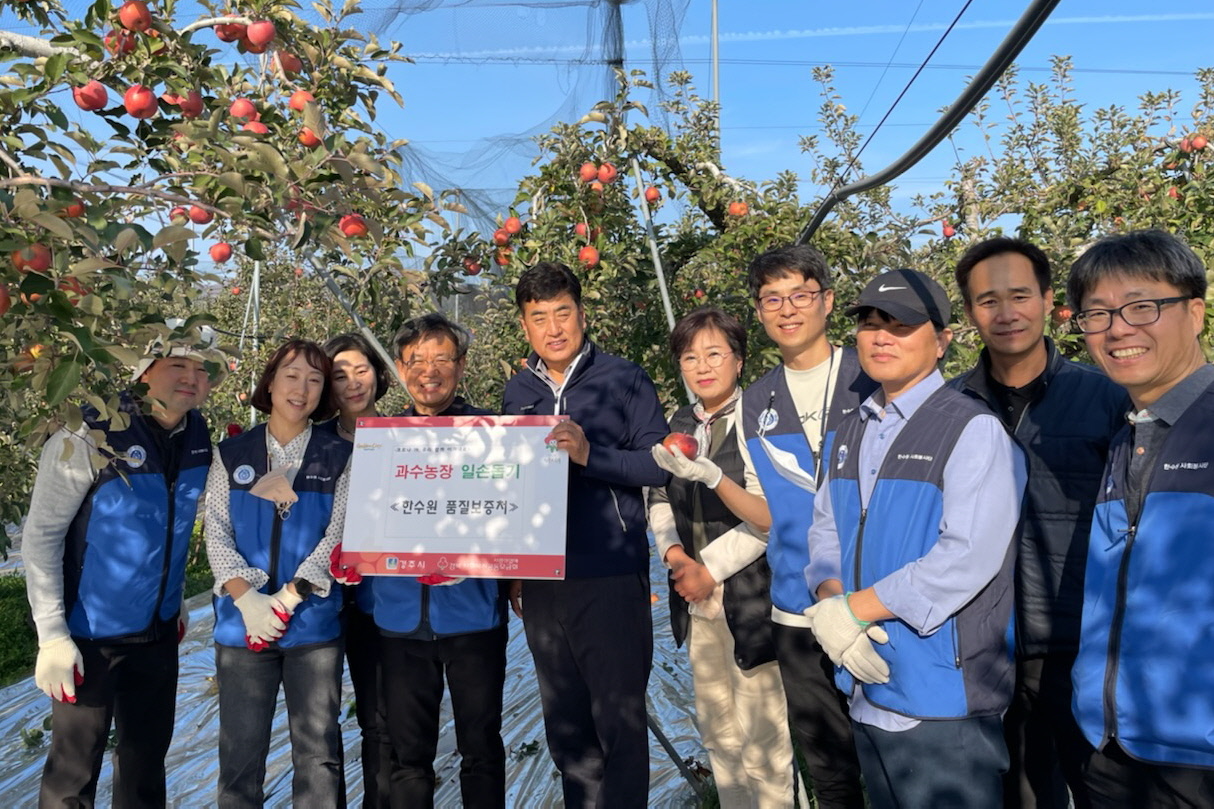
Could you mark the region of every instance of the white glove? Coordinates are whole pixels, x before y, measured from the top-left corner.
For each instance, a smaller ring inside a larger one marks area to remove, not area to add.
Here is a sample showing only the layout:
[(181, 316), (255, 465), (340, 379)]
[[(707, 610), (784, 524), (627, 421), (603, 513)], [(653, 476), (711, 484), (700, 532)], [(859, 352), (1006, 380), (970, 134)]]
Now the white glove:
[(74, 704), (76, 700), (76, 686), (83, 682), (84, 669), (82, 656), (78, 648), (71, 638), (65, 636), (40, 645), (36, 660), (35, 679), (36, 686), (53, 699)]
[(246, 640), (251, 649), (255, 644), (265, 644), (275, 641), (281, 637), (286, 627), (286, 623), (277, 613), (287, 614), (281, 603), (275, 596), (263, 594), (251, 587), (239, 598), (235, 599), (234, 604), (241, 612), (246, 629)]
[(845, 595), (838, 595), (820, 601), (804, 611), (805, 616), (810, 620), (812, 630), (816, 638), (833, 663), (844, 666), (843, 655), (864, 632), (866, 625), (857, 620), (848, 605)]
[(889, 681), (890, 670), (888, 664), (874, 648), (872, 641), (883, 644), (888, 642), (888, 635), (883, 628), (875, 624), (870, 624), (843, 653), (841, 664), (861, 683), (885, 683)]
[(282, 612), (276, 613), (280, 619), (287, 621), (292, 617), (297, 606), (303, 602), (304, 598), (296, 593), (291, 591), (291, 590), (285, 585), (271, 597), (279, 602), (282, 608)]
[(177, 624), (178, 634), (178, 641), (179, 645), (183, 641), (189, 626), (189, 613), (183, 596), (180, 608)]
[(677, 447), (668, 450), (659, 443), (651, 447), (651, 454), (655, 462), (662, 469), (681, 479), (704, 484), (712, 490), (720, 483), (723, 473), (719, 466), (707, 458), (688, 459)]

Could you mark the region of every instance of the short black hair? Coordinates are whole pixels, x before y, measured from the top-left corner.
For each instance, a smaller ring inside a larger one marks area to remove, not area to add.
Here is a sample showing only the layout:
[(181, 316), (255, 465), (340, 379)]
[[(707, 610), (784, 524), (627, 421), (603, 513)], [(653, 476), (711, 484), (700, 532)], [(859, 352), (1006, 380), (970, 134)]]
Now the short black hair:
[(398, 330), (393, 339), (394, 358), (402, 360), (406, 348), (429, 337), (438, 336), (449, 337), (456, 347), (456, 355), (453, 359), (457, 361), (465, 356), (471, 341), (471, 336), (466, 329), (439, 312), (434, 312), (409, 319)]
[(525, 303), (531, 301), (548, 301), (556, 298), (565, 293), (569, 293), (578, 307), (582, 307), (582, 293), (580, 281), (568, 266), (558, 262), (540, 262), (522, 273), (515, 287), (515, 301), (517, 307), (521, 312)]
[(954, 276), (961, 293), (964, 303), (968, 305), (971, 301), (968, 285), (968, 280), (975, 266), (979, 263), (994, 256), (1010, 253), (1020, 254), (1029, 260), (1032, 265), (1040, 293), (1045, 294), (1051, 287), (1051, 270), (1048, 258), (1040, 248), (1032, 243), (1022, 239), (1001, 236), (988, 239), (977, 243), (968, 248), (957, 263)]
[(1077, 309), (1083, 308), (1083, 299), (1102, 279), (1112, 276), (1136, 277), (1165, 282), (1177, 288), (1181, 294), (1204, 299), (1208, 285), (1206, 269), (1201, 260), (1185, 242), (1176, 236), (1163, 230), (1151, 229), (1104, 237), (1087, 249), (1072, 265), (1067, 284), (1068, 302)]
[(322, 347), (327, 356), (332, 360), (336, 355), (345, 351), (358, 351), (364, 355), (374, 370), (376, 381), (375, 401), (380, 400), (389, 389), (392, 383), (393, 374), (379, 353), (372, 346), (369, 340), (362, 334), (352, 332), (339, 335), (329, 339)]
[(672, 356), (677, 366), (681, 356), (699, 333), (709, 329), (716, 329), (724, 335), (731, 350), (738, 359), (745, 361), (747, 348), (747, 336), (746, 331), (735, 317), (714, 306), (704, 306), (696, 309), (681, 318), (670, 333), (669, 344)]
[(761, 254), (752, 260), (747, 269), (749, 293), (756, 300), (763, 285), (773, 279), (790, 275), (800, 275), (804, 281), (815, 280), (823, 290), (832, 288), (831, 271), (823, 254), (814, 247), (807, 245), (791, 245), (770, 250)]
[(330, 378), (332, 367), (331, 361), (320, 345), (312, 341), (297, 339), (292, 339), (280, 346), (269, 359), (256, 385), (250, 401), (253, 407), (267, 415), (271, 413), (272, 403), (269, 388), (279, 367), (297, 354), (301, 354), (308, 364), (322, 373), (324, 378), (322, 393), (317, 408), (308, 416), (314, 421), (322, 421), (332, 416), (336, 411), (332, 396), (332, 387)]

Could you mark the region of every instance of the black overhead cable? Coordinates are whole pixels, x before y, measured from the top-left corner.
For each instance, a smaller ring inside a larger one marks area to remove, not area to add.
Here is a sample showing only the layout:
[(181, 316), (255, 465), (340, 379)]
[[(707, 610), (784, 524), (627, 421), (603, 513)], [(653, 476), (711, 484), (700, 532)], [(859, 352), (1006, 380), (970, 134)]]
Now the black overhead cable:
[(884, 169), (847, 186), (830, 191), (798, 238), (797, 243), (807, 243), (836, 204), (855, 194), (883, 184), (895, 178), (916, 164), (939, 144), (960, 122), (985, 95), (1046, 21), (1060, 0), (1033, 0), (1007, 36), (961, 94), (922, 138), (897, 160)]

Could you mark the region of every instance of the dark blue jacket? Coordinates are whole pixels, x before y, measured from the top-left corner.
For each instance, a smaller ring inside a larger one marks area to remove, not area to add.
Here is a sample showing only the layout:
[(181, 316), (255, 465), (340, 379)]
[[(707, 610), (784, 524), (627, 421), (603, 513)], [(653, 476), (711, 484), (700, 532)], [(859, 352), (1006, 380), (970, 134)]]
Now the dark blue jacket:
[[(1113, 435), (1123, 426), (1130, 403), (1126, 392), (1096, 368), (1063, 357), (1046, 337), (1048, 356), (1042, 393), (1025, 410), (1011, 434), (1025, 453), (1029, 479), (1023, 506), (1016, 575), (1016, 635), (1018, 656), (1030, 657), (1053, 653), (1073, 654), (1078, 648), (1083, 597), (1083, 578), (1092, 513)], [(989, 353), (984, 349), (978, 366), (950, 381), (949, 386), (982, 400), (995, 412), (1000, 405), (989, 385)]]
[(587, 466), (569, 465), (566, 547), (566, 579), (601, 577), (648, 571), (647, 520), (641, 487), (666, 485), (670, 476), (657, 466), (649, 450), (670, 432), (653, 384), (644, 370), (633, 362), (602, 352), (590, 341), (565, 384), (559, 403), (549, 385), (535, 371), (538, 355), (531, 353), (524, 370), (512, 377), (506, 385), (502, 413), (512, 415), (567, 415), (583, 429), (591, 447)]
[(1134, 449), (1128, 427), (1116, 436), (1095, 510), (1087, 559), (1082, 635), (1073, 673), (1073, 711), (1087, 740), (1099, 749), (1112, 737), (1133, 757), (1147, 762), (1214, 768), (1214, 555), (1211, 551), (1214, 521), (1214, 397), (1211, 385), (1169, 429), (1146, 474), (1140, 516), (1131, 524), (1124, 501), (1129, 458)]
[[(300, 500), (291, 506), (289, 517), (281, 520), (273, 503), (251, 493), (252, 487), (269, 471), (264, 423), (219, 444), (218, 451), (229, 478), (229, 509), (236, 548), (250, 566), (267, 571), (269, 579), (259, 592), (274, 593), (291, 580), (299, 566), (319, 544), (329, 526), (337, 481), (345, 468), (352, 451), (351, 443), (324, 431), (313, 430), (293, 487)], [(342, 601), (338, 587), (331, 587), (327, 596), (310, 595), (297, 607), (278, 645), (285, 648), (334, 640), (340, 635), (339, 613)], [(225, 646), (245, 646), (245, 629), (242, 617), (230, 596), (215, 597), (215, 641)]]
[[(433, 586), (419, 583), (417, 578), (405, 576), (368, 577), (375, 580), (373, 595), (373, 613), (376, 624), (385, 634), (423, 640), (490, 630), (504, 624), (506, 617), (506, 605), (497, 579), (469, 578), (457, 584)], [(474, 407), (458, 397), (440, 416), (460, 416), (493, 415), (492, 411)], [(411, 407), (398, 415), (406, 417), (417, 416), (416, 411)]]
[[(817, 480), (817, 459), (807, 439), (787, 385), (784, 366), (780, 363), (744, 391), (740, 423), (753, 466), (763, 488), (771, 515), (767, 554), (767, 560), (772, 572), (771, 601), (783, 612), (798, 614), (813, 605), (804, 577), (805, 567), (809, 564), (808, 531), (813, 519), (813, 495), (782, 476), (771, 462), (759, 439), (760, 433), (777, 448), (792, 454), (800, 468)], [(824, 427), (823, 457), (830, 457), (836, 426), (843, 415), (853, 412), (878, 386), (862, 372), (854, 348), (834, 349), (840, 366)]]
[[(841, 548), (841, 569), (845, 592), (866, 588), (927, 554), (939, 541), (943, 504), (943, 473), (958, 439), (973, 417), (989, 414), (984, 404), (942, 386), (919, 407), (888, 449), (866, 509), (862, 509), (858, 464), (865, 425), (858, 413), (842, 420), (835, 437), (839, 460), (829, 474), (830, 499)], [(972, 600), (930, 635), (920, 635), (916, 629), (895, 618), (880, 623), (889, 635), (889, 643), (873, 645), (890, 666), (889, 683), (863, 685), (866, 699), (881, 708), (919, 719), (950, 719), (1002, 713), (1009, 703), (1014, 679), (1010, 645), (1013, 553), (1009, 553), (1000, 573)], [(850, 674), (841, 668), (835, 678), (841, 690), (849, 694), (854, 684)]]
[(120, 410), (130, 418), (129, 428), (114, 432), (92, 407), (84, 410), (85, 421), (89, 428), (104, 430), (112, 453), (104, 452), (111, 462), (100, 472), (66, 533), (63, 565), (65, 604), (68, 626), (73, 637), (112, 642), (144, 642), (174, 633), (182, 599), (185, 566), (199, 498), (203, 494), (212, 451), (207, 425), (197, 409), (188, 412), (182, 432), (176, 468), (169, 468), (134, 396), (125, 392), (120, 398)]

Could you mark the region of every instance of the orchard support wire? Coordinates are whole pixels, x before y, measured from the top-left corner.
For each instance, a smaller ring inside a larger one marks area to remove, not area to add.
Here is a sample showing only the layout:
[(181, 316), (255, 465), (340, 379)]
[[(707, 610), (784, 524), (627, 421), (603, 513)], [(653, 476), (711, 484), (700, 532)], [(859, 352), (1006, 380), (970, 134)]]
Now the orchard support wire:
[(960, 95), (931, 128), (903, 155), (884, 169), (847, 186), (831, 191), (823, 201), (811, 220), (798, 237), (797, 244), (807, 244), (835, 205), (853, 195), (887, 183), (915, 165), (945, 139), (961, 121), (981, 100), (1029, 42), (1048, 18), (1060, 0), (1033, 0), (1004, 40)]

